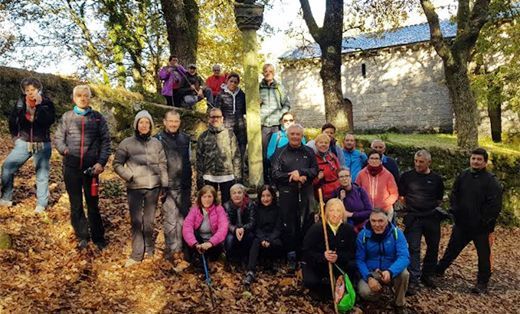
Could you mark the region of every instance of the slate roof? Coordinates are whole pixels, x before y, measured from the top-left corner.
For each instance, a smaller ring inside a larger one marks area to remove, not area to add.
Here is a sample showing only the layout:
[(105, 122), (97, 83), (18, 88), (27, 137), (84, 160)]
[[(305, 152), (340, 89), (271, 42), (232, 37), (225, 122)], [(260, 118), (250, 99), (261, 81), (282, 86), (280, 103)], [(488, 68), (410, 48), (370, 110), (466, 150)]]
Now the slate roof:
[[(386, 48), (387, 47), (400, 46), (429, 41), (430, 39), (430, 32), (428, 23), (422, 23), (403, 27), (381, 33), (367, 33), (352, 37), (347, 37), (343, 38), (342, 49), (342, 54), (352, 53), (352, 52)], [(284, 53), (280, 58), (286, 60), (294, 60), (320, 57), (321, 53), (317, 42), (313, 44)], [(457, 29), (456, 24), (447, 20), (440, 21), (440, 25), (444, 38), (455, 38)]]

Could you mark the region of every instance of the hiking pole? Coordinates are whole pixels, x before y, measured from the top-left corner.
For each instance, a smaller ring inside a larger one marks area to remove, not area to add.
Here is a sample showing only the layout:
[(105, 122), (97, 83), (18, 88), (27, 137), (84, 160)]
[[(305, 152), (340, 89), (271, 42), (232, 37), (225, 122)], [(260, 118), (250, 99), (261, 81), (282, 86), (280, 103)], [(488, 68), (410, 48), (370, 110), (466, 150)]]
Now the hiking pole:
[(210, 298), (212, 306), (212, 309), (215, 309), (215, 303), (212, 286), (211, 283), (211, 279), (209, 274), (208, 267), (204, 253), (201, 253), (201, 258), (202, 258), (205, 275), (205, 281), (208, 287), (209, 291)]
[[(323, 199), (322, 190), (320, 187), (318, 190), (319, 196), (320, 208), (320, 212), (322, 223), (323, 230), (326, 249), (326, 251), (329, 251), (330, 247), (329, 246), (327, 229), (326, 225), (326, 221), (324, 207), (324, 203)], [(331, 289), (332, 297), (334, 308), (336, 314), (338, 313), (338, 310), (337, 305), (335, 301), (335, 282), (333, 272), (333, 266), (331, 262), (328, 262), (329, 278), (330, 283), (331, 285)]]

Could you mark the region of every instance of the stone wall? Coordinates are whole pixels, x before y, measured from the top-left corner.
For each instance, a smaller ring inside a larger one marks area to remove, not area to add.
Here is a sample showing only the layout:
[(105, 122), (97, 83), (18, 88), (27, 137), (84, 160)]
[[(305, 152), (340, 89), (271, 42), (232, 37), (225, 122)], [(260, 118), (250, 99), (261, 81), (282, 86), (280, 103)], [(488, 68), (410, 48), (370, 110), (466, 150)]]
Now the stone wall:
[[(450, 132), (453, 128), (453, 116), (447, 88), (444, 84), (442, 63), (433, 49), (426, 45), (414, 45), (406, 47), (398, 47), (363, 53), (348, 54), (343, 56), (342, 77), (343, 95), (353, 103), (354, 127), (356, 131), (423, 131)], [(301, 62), (285, 63), (282, 74), (283, 82), (291, 98), (294, 110), (306, 127), (318, 127), (324, 123), (324, 102), (319, 74), (319, 61), (314, 60)]]

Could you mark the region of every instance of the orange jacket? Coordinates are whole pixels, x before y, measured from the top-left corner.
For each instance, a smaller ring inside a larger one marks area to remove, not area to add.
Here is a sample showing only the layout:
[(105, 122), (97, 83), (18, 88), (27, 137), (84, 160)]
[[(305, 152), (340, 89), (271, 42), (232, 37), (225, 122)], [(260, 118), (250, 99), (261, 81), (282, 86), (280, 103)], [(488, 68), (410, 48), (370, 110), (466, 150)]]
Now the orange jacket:
[(380, 208), (388, 212), (392, 209), (393, 204), (397, 201), (399, 195), (397, 186), (394, 177), (388, 170), (383, 167), (382, 171), (376, 176), (371, 176), (366, 167), (360, 171), (355, 183), (362, 187), (367, 193), (371, 201), (374, 208)]

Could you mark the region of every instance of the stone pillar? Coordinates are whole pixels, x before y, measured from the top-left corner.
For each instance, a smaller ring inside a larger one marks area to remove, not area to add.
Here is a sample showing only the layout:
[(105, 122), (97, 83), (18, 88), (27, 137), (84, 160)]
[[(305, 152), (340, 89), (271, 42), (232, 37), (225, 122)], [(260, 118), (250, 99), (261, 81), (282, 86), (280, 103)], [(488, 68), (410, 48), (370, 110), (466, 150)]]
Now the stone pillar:
[(247, 128), (248, 146), (249, 178), (249, 186), (257, 188), (263, 184), (262, 144), (260, 110), (259, 83), (258, 77), (259, 73), (257, 54), (257, 30), (262, 26), (264, 5), (251, 4), (255, 1), (237, 1), (235, 4), (235, 16), (237, 25), (241, 32), (243, 43), (243, 61), (244, 73), (242, 81), (245, 83)]

